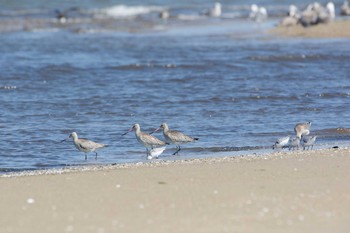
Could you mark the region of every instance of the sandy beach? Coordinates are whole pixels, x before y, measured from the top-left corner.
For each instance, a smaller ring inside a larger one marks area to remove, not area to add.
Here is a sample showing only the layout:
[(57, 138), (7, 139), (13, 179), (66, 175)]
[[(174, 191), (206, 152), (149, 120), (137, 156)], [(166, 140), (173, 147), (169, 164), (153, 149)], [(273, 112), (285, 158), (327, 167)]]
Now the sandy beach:
[(0, 232), (154, 232), (301, 232), (349, 232), (350, 208), (350, 149), (326, 149), (310, 151), (280, 152), (257, 156), (231, 157), (177, 161), (156, 161), (151, 163), (90, 168), (83, 171), (62, 169), (46, 175), (44, 171), (26, 175), (0, 178), (1, 194), (0, 204), (2, 208), (0, 220)]
[(350, 38), (350, 20), (341, 19), (334, 21), (327, 24), (320, 24), (315, 26), (311, 26), (306, 28), (300, 25), (290, 27), (286, 27), (278, 26), (272, 29), (270, 33), (277, 35), (290, 37), (294, 37), (317, 38)]

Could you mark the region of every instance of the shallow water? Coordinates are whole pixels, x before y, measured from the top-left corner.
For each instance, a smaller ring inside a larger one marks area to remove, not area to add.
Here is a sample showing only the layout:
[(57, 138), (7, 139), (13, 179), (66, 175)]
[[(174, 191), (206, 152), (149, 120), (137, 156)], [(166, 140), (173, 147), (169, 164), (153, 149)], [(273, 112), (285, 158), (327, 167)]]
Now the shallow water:
[[(180, 156), (170, 156), (176, 147), (172, 146), (160, 156), (166, 159), (192, 158), (267, 151), (278, 137), (294, 134), (293, 128), (296, 122), (313, 121), (311, 134), (319, 134), (318, 145), (322, 147), (344, 144), (349, 141), (350, 97), (350, 48), (348, 39), (290, 39), (274, 37), (264, 33), (278, 21), (273, 18), (259, 25), (242, 18), (232, 19), (214, 19), (202, 18), (190, 21), (174, 19), (167, 22), (160, 21), (151, 13), (122, 21), (107, 17), (98, 23), (87, 14), (77, 17), (90, 19), (83, 22), (66, 24), (46, 23), (51, 19), (42, 13), (29, 16), (27, 29), (10, 26), (22, 16), (5, 14), (3, 10), (0, 19), (10, 23), (5, 31), (3, 25), (0, 36), (0, 95), (2, 106), (0, 110), (0, 158), (0, 172), (97, 163), (116, 163), (146, 161), (145, 149), (137, 142), (133, 133), (122, 136), (134, 123), (140, 123), (143, 131), (150, 132), (166, 121), (170, 127), (200, 138), (198, 142), (184, 145)], [(77, 151), (71, 142), (61, 143), (72, 131), (78, 132), (79, 136), (110, 145), (99, 152), (99, 157), (96, 162), (92, 153), (84, 162), (84, 154)], [(194, 0), (190, 7), (180, 1), (171, 6), (181, 12), (197, 12), (200, 8)], [(114, 1), (100, 6), (98, 1), (90, 1), (85, 9), (99, 9), (113, 5)], [(7, 12), (19, 12), (18, 7), (6, 5)], [(27, 10), (37, 9), (36, 3), (31, 5), (20, 5)], [(49, 4), (44, 7), (45, 11), (53, 10), (55, 6)], [(66, 8), (80, 3), (75, 0), (72, 5), (64, 2)], [(270, 6), (281, 7), (269, 1)], [(148, 5), (161, 5), (155, 1)], [(233, 2), (230, 6), (235, 10)], [(163, 137), (160, 132), (156, 136)]]

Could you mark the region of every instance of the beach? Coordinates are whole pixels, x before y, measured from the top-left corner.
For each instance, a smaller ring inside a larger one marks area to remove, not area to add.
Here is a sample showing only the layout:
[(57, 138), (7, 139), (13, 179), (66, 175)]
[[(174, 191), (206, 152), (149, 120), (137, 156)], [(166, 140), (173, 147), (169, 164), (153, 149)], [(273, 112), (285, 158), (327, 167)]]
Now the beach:
[(317, 38), (350, 38), (350, 30), (346, 30), (350, 27), (350, 21), (345, 19), (341, 19), (325, 24), (319, 24), (315, 26), (305, 27), (298, 25), (290, 27), (277, 26), (271, 30), (271, 33), (275, 35), (291, 37)]
[[(4, 2), (0, 10), (0, 85), (1, 100), (0, 117), (0, 180), (1, 194), (0, 233), (60, 233), (64, 232), (99, 233), (121, 232), (180, 233), (224, 232), (235, 233), (350, 233), (350, 122), (345, 120), (350, 118), (350, 62), (350, 22), (337, 16), (335, 22), (304, 28), (300, 26), (284, 28), (275, 25), (286, 13), (290, 4), (268, 0), (258, 2), (269, 11), (269, 17), (264, 21), (251, 16), (249, 2), (228, 0), (222, 3), (222, 13), (212, 14), (213, 1), (132, 1), (72, 1), (19, 0)], [(182, 145), (178, 156), (174, 154), (178, 141), (172, 141), (176, 145), (168, 145), (158, 159), (148, 160), (145, 146), (154, 149), (154, 139), (140, 140), (139, 134), (125, 134), (133, 125), (139, 124), (141, 130), (163, 141), (167, 140), (163, 133), (154, 130), (166, 122), (171, 129), (199, 139)], [(290, 137), (293, 147), (296, 123), (306, 122), (309, 127), (304, 134), (318, 137), (314, 150), (279, 151), (270, 149), (277, 138)], [(64, 141), (74, 132), (81, 137), (107, 146), (87, 155), (82, 152), (97, 150), (96, 144), (88, 141)], [(306, 1), (294, 0), (298, 7), (305, 7)]]
[(52, 172), (39, 171), (8, 175), (0, 178), (2, 210), (0, 220), (0, 232), (150, 232), (299, 232), (348, 232), (350, 228), (350, 185), (350, 148), (286, 152), (277, 152), (261, 155), (168, 161), (155, 160), (149, 163), (142, 163), (84, 168), (49, 170)]

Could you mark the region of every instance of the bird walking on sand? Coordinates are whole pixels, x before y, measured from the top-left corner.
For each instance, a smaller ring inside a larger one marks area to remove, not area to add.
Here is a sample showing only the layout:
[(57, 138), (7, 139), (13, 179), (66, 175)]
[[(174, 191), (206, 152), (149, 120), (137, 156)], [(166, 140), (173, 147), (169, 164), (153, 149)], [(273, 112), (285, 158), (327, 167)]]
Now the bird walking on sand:
[(289, 149), (290, 150), (292, 149), (293, 151), (296, 147), (298, 151), (299, 148), (300, 146), (300, 141), (301, 139), (297, 137), (294, 138), (290, 140)]
[[(126, 133), (122, 134), (122, 136), (132, 131), (135, 131), (135, 136), (139, 143), (140, 143), (146, 147), (147, 155), (147, 159), (152, 159), (154, 155), (156, 158), (165, 150), (165, 146), (169, 143), (164, 142), (153, 136), (147, 133), (141, 131), (140, 125), (138, 124), (134, 124)], [(155, 148), (159, 148), (160, 149), (155, 149)]]
[(282, 148), (282, 149), (286, 146), (287, 146), (290, 140), (290, 136), (286, 136), (286, 137), (279, 138), (275, 143), (273, 146), (273, 149), (277, 149)]
[(297, 136), (300, 140), (301, 138), (301, 137), (305, 135), (309, 135), (310, 132), (311, 122), (305, 122), (303, 123), (299, 123), (295, 125), (294, 130), (296, 134), (296, 138)]
[(78, 138), (78, 134), (76, 132), (72, 132), (69, 136), (70, 137), (61, 141), (62, 143), (70, 138), (73, 138), (73, 142), (76, 148), (80, 151), (85, 153), (85, 160), (87, 160), (87, 153), (90, 152), (95, 152), (95, 159), (97, 159), (97, 152), (94, 151), (101, 148), (108, 146), (107, 145), (94, 142), (86, 139), (80, 138)]
[(181, 150), (180, 144), (183, 144), (195, 141), (196, 140), (200, 140), (197, 138), (193, 138), (184, 134), (181, 132), (173, 130), (170, 130), (167, 124), (166, 123), (162, 123), (159, 128), (158, 128), (151, 133), (154, 133), (160, 130), (161, 129), (163, 129), (163, 133), (164, 137), (168, 143), (171, 143), (176, 145), (177, 147), (177, 151), (176, 151), (172, 154), (175, 155)]
[(311, 149), (313, 149), (313, 147), (316, 141), (317, 137), (318, 136), (310, 136), (308, 137), (303, 137), (303, 141), (302, 139), (303, 145), (303, 149), (305, 150), (307, 146), (308, 151), (311, 145)]

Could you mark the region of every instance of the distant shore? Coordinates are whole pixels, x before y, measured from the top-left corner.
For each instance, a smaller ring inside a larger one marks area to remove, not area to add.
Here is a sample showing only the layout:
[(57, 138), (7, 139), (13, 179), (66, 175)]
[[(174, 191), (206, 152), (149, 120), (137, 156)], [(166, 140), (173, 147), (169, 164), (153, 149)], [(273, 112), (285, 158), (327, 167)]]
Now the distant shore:
[(287, 152), (276, 152), (264, 155), (251, 155), (240, 157), (230, 157), (186, 160), (180, 161), (156, 161), (149, 163), (53, 170), (52, 173), (43, 171), (26, 175), (0, 178), (1, 195), (0, 204), (3, 210), (0, 215), (0, 233), (17, 232), (45, 232), (49, 233), (74, 232), (192, 232), (302, 232), (350, 232), (350, 148)]
[(334, 21), (327, 24), (321, 24), (314, 26), (306, 27), (306, 28), (300, 25), (293, 26), (289, 27), (278, 26), (273, 29), (269, 32), (275, 35), (290, 37), (294, 37), (317, 38), (350, 38), (350, 20), (343, 19), (339, 19)]

